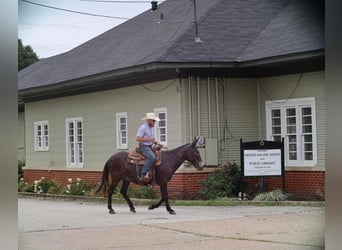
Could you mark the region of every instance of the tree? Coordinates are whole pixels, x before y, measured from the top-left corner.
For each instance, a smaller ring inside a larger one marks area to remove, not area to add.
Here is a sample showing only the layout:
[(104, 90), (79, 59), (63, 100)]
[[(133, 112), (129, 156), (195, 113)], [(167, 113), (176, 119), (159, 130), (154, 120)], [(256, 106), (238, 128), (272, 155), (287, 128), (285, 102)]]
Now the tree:
[(37, 55), (29, 45), (27, 46), (23, 46), (21, 39), (18, 39), (18, 71), (19, 71), (33, 63), (39, 60)]

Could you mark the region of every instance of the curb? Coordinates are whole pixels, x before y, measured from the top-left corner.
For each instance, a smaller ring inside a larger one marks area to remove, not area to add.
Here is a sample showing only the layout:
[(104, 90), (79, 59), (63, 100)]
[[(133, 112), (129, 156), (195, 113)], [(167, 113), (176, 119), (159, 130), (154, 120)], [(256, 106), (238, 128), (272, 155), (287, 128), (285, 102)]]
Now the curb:
[[(218, 201), (212, 200), (206, 201), (186, 200), (172, 200), (169, 202), (173, 205), (186, 206), (295, 206), (318, 207), (325, 207), (325, 201), (228, 201)], [(54, 200), (71, 201), (94, 202), (106, 202), (108, 198), (104, 197), (80, 196), (74, 195), (64, 195), (46, 194), (42, 194), (23, 192), (18, 192), (18, 198), (34, 198), (46, 200)], [(157, 200), (148, 199), (144, 199), (132, 198), (130, 199), (137, 204), (134, 205), (146, 205)], [(117, 198), (113, 197), (113, 204), (125, 203), (125, 199)]]

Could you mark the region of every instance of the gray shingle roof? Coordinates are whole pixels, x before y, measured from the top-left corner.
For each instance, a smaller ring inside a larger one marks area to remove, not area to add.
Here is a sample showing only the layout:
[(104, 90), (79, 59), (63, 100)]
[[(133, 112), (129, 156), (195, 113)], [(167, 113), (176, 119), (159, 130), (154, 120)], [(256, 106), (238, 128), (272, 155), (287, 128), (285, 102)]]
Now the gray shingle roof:
[[(283, 55), (324, 49), (324, 1), (308, 0), (210, 0), (197, 0), (200, 37), (204, 43), (195, 43), (192, 4), (190, 0), (178, 1), (169, 0), (158, 5), (158, 10), (154, 12), (148, 11), (118, 26), (63, 54), (40, 60), (19, 72), (19, 90), (54, 84), (84, 77), (155, 62), (160, 63), (174, 62), (181, 63), (214, 62), (241, 62)], [(160, 24), (157, 21), (161, 12), (164, 13), (164, 19)]]

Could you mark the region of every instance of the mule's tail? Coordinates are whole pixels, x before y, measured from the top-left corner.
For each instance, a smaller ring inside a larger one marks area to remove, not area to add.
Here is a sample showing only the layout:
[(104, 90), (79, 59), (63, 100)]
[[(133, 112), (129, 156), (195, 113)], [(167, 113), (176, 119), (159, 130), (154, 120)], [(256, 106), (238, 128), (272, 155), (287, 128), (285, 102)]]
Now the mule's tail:
[(102, 180), (100, 186), (96, 191), (95, 194), (96, 192), (96, 194), (102, 190), (104, 194), (107, 190), (108, 174), (109, 171), (108, 166), (108, 161), (107, 161), (104, 167), (102, 176)]

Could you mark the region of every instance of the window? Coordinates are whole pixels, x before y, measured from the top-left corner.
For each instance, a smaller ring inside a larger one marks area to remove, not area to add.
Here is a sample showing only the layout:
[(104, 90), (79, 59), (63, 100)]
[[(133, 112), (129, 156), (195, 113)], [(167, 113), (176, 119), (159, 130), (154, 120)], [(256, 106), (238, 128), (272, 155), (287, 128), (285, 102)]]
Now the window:
[(67, 166), (76, 167), (83, 167), (84, 158), (83, 147), (83, 123), (82, 118), (69, 118), (67, 119), (66, 120), (66, 128), (67, 156)]
[(158, 122), (156, 122), (156, 131), (155, 133), (157, 141), (164, 146), (167, 147), (167, 109), (165, 108), (156, 108), (154, 111), (157, 117), (159, 117), (160, 121)]
[(284, 103), (282, 100), (276, 101), (267, 101), (266, 104), (267, 132), (267, 136), (269, 140), (280, 141), (282, 137), (284, 137), (285, 147), (285, 155), (286, 165), (293, 166), (312, 166), (316, 164), (317, 160), (316, 131), (315, 102), (315, 98), (299, 98), (297, 99), (290, 99)]
[(34, 139), (35, 151), (48, 151), (49, 149), (49, 136), (48, 125), (48, 121), (36, 121), (34, 124)]
[(128, 149), (128, 145), (127, 126), (127, 113), (125, 112), (121, 112), (123, 113), (117, 113), (116, 116), (116, 131), (117, 145), (117, 149)]

